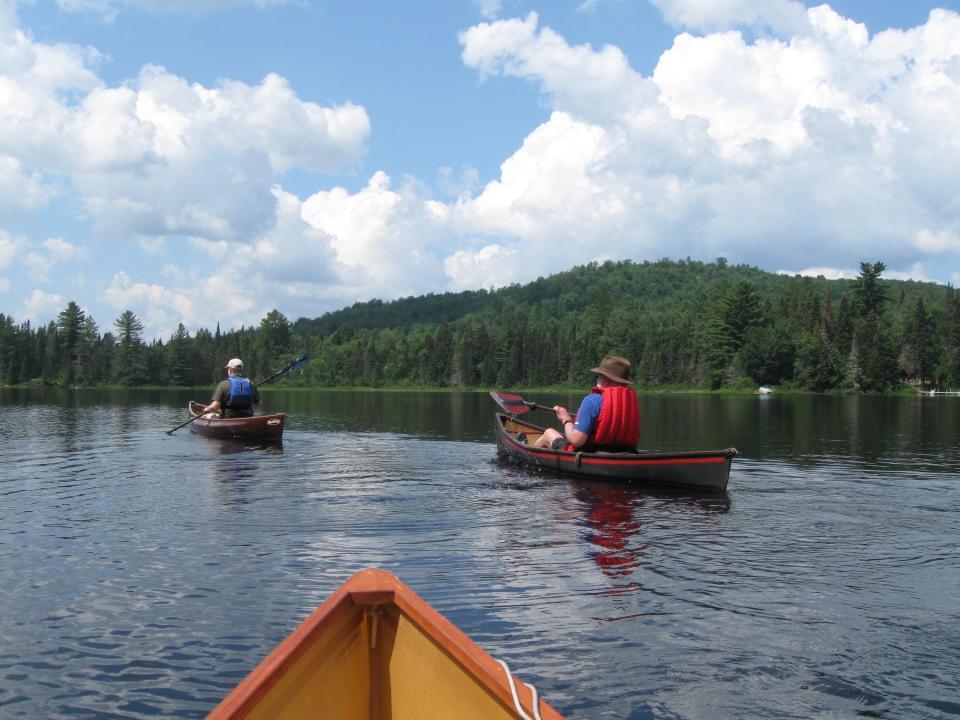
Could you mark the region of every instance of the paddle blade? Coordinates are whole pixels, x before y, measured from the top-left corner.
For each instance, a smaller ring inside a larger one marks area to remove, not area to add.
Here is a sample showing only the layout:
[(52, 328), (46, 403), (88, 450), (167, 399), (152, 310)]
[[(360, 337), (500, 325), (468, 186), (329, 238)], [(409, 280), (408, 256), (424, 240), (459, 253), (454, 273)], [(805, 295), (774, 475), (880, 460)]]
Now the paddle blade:
[(308, 354), (303, 354), (292, 364), (290, 366), (287, 370), (291, 370), (299, 368), (306, 364), (308, 362), (309, 358)]
[(507, 412), (514, 415), (518, 415), (527, 412), (531, 409), (531, 405), (524, 400), (521, 396), (514, 394), (494, 391), (490, 391), (490, 396)]

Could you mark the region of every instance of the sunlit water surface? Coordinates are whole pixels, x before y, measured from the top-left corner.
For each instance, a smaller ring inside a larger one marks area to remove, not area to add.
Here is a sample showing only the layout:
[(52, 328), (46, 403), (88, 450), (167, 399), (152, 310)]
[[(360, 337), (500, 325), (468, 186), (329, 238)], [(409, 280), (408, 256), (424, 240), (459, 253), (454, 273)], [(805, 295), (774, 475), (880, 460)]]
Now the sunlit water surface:
[[(282, 448), (257, 448), (164, 431), (183, 421), (188, 394), (45, 393), (0, 390), (3, 418), (0, 465), (0, 717), (57, 718), (201, 717), (341, 582), (363, 566), (389, 568), (494, 656), (503, 660), (569, 718), (944, 718), (960, 716), (960, 400), (944, 398), (793, 398), (644, 396), (643, 447), (653, 449), (739, 447), (727, 494), (699, 496), (537, 475), (496, 462), (492, 431), (494, 404), (485, 394), (269, 393), (267, 405), (290, 413)], [(577, 397), (538, 397), (537, 402), (576, 404)]]

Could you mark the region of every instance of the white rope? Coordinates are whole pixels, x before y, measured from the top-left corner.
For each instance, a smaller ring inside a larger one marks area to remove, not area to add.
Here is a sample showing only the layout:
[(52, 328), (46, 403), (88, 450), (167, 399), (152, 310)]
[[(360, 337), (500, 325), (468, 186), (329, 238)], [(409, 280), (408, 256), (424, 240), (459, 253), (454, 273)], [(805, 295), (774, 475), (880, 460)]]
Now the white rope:
[(534, 714), (534, 720), (542, 720), (539, 711), (539, 705), (538, 694), (536, 688), (531, 684), (524, 682), (524, 683), (530, 690), (532, 694), (532, 706)]
[(524, 683), (531, 691), (534, 716), (533, 718), (526, 714), (521, 705), (513, 676), (507, 663), (502, 660), (495, 660), (504, 668), (508, 681), (516, 711), (522, 720), (542, 720), (539, 711), (539, 703), (536, 688), (528, 683)]

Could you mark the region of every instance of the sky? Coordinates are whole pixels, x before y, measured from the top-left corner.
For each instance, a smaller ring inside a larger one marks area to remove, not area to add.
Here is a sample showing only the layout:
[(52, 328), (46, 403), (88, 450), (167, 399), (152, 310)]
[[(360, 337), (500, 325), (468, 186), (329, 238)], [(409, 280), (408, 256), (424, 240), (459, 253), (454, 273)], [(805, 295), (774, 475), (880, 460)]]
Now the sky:
[(960, 284), (960, 1), (836, 0), (829, 5), (795, 0), (410, 0), (0, 0), (0, 311), (20, 322), (47, 323), (74, 300), (107, 332), (126, 309), (144, 321), (146, 338), (168, 339), (181, 321), (189, 331), (256, 325), (273, 308), (291, 319), (312, 318), (360, 301), (521, 284), (595, 260), (725, 259), (775, 272), (854, 278), (862, 261), (884, 261), (887, 277)]

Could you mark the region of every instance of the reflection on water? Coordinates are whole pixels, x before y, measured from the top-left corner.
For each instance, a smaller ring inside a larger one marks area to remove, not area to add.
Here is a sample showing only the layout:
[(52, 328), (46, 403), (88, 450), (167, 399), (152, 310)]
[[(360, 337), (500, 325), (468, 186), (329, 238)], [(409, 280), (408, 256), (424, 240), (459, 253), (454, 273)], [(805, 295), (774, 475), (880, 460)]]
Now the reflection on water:
[(590, 553), (594, 561), (604, 574), (612, 578), (624, 578), (630, 576), (639, 566), (639, 556), (649, 548), (643, 540), (643, 527), (640, 520), (646, 505), (651, 502), (668, 503), (683, 506), (694, 512), (727, 512), (731, 506), (728, 493), (698, 495), (687, 492), (653, 487), (639, 487), (617, 483), (610, 483), (577, 481), (575, 485), (575, 497), (584, 507), (584, 517), (581, 523), (585, 530), (582, 537), (595, 548)]
[[(258, 447), (168, 430), (186, 419), (186, 405), (198, 392), (0, 392), (6, 419), (0, 465), (0, 717), (201, 717), (349, 574), (369, 564), (389, 568), (495, 656), (503, 659), (570, 718), (958, 717), (956, 667), (960, 665), (959, 563), (956, 538), (960, 536), (960, 403), (939, 398), (874, 398), (642, 396), (642, 444), (653, 450), (738, 447), (727, 494), (704, 496), (533, 473), (495, 460), (492, 401), (484, 393), (266, 393), (267, 408), (289, 412), (283, 446)], [(574, 406), (579, 395), (529, 398)]]
[(636, 493), (616, 487), (606, 487), (596, 484), (584, 485), (576, 490), (577, 499), (584, 504), (586, 513), (583, 525), (588, 529), (584, 539), (598, 548), (590, 554), (598, 566), (606, 575), (613, 577), (630, 575), (638, 564), (637, 555), (646, 549), (645, 543), (635, 541), (633, 537), (642, 529), (634, 517), (633, 504), (642, 502), (642, 496), (638, 498)]

